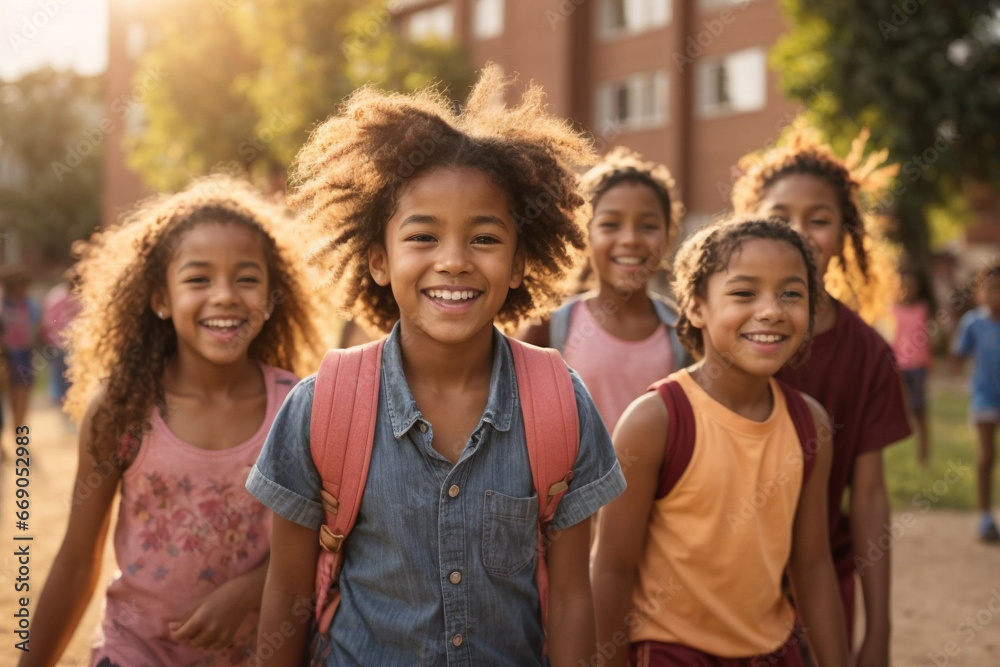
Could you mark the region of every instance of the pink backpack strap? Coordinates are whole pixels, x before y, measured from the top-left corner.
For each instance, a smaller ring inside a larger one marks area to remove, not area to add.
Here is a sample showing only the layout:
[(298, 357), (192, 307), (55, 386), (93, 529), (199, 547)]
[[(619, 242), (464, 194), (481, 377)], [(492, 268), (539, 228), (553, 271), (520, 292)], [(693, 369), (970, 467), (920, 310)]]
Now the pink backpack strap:
[(322, 481), (321, 495), (326, 519), (319, 532), (321, 551), (317, 566), (316, 597), (316, 616), (321, 636), (327, 633), (340, 600), (336, 584), (342, 562), (341, 545), (355, 524), (367, 477), (373, 444), (379, 394), (383, 339), (357, 347), (330, 350), (326, 354), (318, 372), (315, 386), (310, 427), (310, 446), (311, 456)]
[(807, 482), (815, 463), (815, 450), (817, 434), (814, 418), (807, 402), (800, 392), (781, 380), (777, 381), (782, 390), (786, 399), (787, 409), (792, 420), (799, 439), (803, 454), (803, 486)]
[(508, 339), (513, 357), (533, 482), (539, 501), (538, 529), (539, 533), (536, 579), (539, 591), (543, 624), (547, 626), (548, 582), (546, 563), (547, 540), (546, 531), (555, 514), (558, 505), (574, 475), (573, 469), (579, 450), (580, 439), (578, 414), (574, 386), (568, 369), (557, 350), (537, 347), (514, 339)]

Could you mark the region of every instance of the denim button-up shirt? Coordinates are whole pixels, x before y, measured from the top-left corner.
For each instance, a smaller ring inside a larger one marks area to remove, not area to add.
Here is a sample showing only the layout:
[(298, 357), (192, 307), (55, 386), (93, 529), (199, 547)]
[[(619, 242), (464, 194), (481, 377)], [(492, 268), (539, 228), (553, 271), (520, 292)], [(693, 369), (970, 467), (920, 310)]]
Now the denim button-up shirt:
[[(331, 628), (333, 650), (327, 665), (402, 666), (542, 665), (543, 632), (535, 575), (538, 499), (533, 487), (512, 357), (506, 338), (494, 329), (494, 358), (486, 409), (455, 465), (432, 448), (433, 428), (423, 418), (404, 376), (398, 324), (384, 346), (380, 394), (371, 463), (356, 525), (345, 543), (340, 583), (342, 599)], [(309, 428), (315, 381), (314, 375), (297, 384), (280, 409), (246, 488), (281, 517), (316, 530), (326, 521), (320, 501), (321, 482), (309, 452)], [(583, 520), (623, 491), (625, 483), (606, 429), (582, 381), (573, 373), (582, 442), (569, 489), (559, 504), (552, 527), (561, 531)]]

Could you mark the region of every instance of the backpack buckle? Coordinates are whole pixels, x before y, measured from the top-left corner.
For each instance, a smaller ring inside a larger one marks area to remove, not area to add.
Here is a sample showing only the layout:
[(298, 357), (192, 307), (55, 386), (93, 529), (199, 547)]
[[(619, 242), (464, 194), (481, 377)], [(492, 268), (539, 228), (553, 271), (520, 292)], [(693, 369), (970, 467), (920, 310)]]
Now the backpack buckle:
[(319, 537), (319, 541), (322, 548), (326, 551), (333, 553), (338, 553), (341, 546), (345, 538), (344, 535), (335, 535), (326, 524), (320, 526)]
[(568, 489), (569, 483), (574, 477), (574, 473), (571, 469), (563, 479), (551, 486), (548, 491), (549, 498), (564, 492)]
[(336, 497), (324, 490), (320, 491), (323, 508), (328, 514), (337, 515), (339, 510), (339, 502)]

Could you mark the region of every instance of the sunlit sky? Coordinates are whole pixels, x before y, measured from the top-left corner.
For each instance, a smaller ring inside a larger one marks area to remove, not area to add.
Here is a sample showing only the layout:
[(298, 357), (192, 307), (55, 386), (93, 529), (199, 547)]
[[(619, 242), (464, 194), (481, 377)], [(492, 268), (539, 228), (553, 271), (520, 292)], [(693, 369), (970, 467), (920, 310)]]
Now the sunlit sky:
[(104, 71), (107, 61), (107, 0), (0, 0), (0, 79), (15, 79), (23, 74), (48, 64), (60, 69), (71, 68), (82, 74), (94, 74)]

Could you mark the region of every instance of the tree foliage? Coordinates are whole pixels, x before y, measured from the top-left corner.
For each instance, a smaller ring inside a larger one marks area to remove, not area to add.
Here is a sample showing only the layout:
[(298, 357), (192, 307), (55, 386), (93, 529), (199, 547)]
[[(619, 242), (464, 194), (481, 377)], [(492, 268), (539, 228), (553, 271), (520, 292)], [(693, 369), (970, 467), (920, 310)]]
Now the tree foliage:
[(146, 15), (147, 22), (157, 28), (152, 47), (140, 58), (139, 73), (146, 67), (165, 72), (163, 85), (155, 87), (145, 99), (146, 125), (132, 137), (130, 164), (155, 188), (177, 188), (192, 176), (219, 169), (259, 176), (280, 176), (315, 125), (331, 114), (353, 89), (368, 82), (393, 90), (409, 90), (438, 81), (463, 96), (472, 80), (463, 52), (455, 44), (430, 41), (415, 43), (398, 34), (384, 0), (303, 0), (291, 3), (284, 0), (176, 0)]
[(55, 262), (65, 261), (73, 241), (87, 236), (98, 226), (100, 218), (101, 167), (108, 121), (102, 117), (102, 79), (44, 68), (23, 76), (18, 80), (0, 83), (0, 223), (17, 231), (24, 245), (39, 249), (45, 259)]
[(865, 126), (871, 129), (872, 145), (888, 148), (890, 159), (901, 165), (896, 181), (876, 205), (896, 216), (900, 241), (918, 262), (926, 261), (929, 250), (928, 212), (950, 206), (965, 185), (984, 182), (1000, 186), (1000, 25), (997, 0), (966, 0), (950, 3), (921, 0), (781, 0), (794, 28), (773, 48), (772, 61), (780, 73), (785, 93), (806, 103), (810, 117), (842, 147)]

